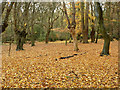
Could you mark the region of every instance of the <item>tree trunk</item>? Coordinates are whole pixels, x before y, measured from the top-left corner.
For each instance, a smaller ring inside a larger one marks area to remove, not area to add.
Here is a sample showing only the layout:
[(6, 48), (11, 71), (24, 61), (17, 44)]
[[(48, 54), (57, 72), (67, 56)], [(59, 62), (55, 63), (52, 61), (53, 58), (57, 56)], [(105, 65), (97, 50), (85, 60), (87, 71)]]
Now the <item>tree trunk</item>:
[[(92, 30), (90, 35), (91, 37), (91, 43), (94, 43), (95, 39), (95, 35), (94, 24), (95, 24), (93, 18), (92, 19), (91, 22), (91, 26)], [(91, 3), (91, 13), (92, 17), (95, 17), (94, 16), (93, 14), (94, 14), (92, 2)]]
[(98, 40), (99, 28), (97, 28), (97, 32), (95, 44), (96, 42), (97, 44)]
[(90, 35), (91, 35), (91, 43), (94, 43), (95, 39), (95, 31), (93, 27)]
[(86, 6), (85, 17), (85, 30), (83, 32), (83, 43), (88, 43), (88, 19), (89, 7), (89, 2), (86, 2)]
[(112, 8), (110, 2), (108, 2), (108, 7), (109, 5), (108, 12), (108, 19), (109, 23), (108, 21), (109, 25), (109, 27), (108, 25), (110, 33), (110, 38), (112, 42), (113, 40), (113, 22), (110, 21), (113, 19), (113, 15), (114, 5)]
[(17, 38), (16, 42), (17, 46), (16, 51), (23, 50), (25, 50), (23, 48), (24, 42), (25, 44), (25, 40), (27, 33), (24, 31), (20, 31), (22, 32), (18, 31), (14, 33), (16, 33), (16, 38)]
[(34, 30), (33, 26), (32, 24), (31, 36), (31, 46), (35, 46), (35, 39), (34, 35), (35, 35), (33, 30)]
[[(119, 4), (120, 6), (120, 2), (117, 2), (117, 23), (118, 35), (119, 40), (120, 39), (120, 9)], [(119, 41), (119, 42), (120, 42), (120, 41)]]
[(81, 25), (83, 38), (83, 43), (84, 41), (84, 36), (85, 38), (84, 32), (85, 34), (84, 29), (84, 2), (81, 2)]
[(49, 39), (50, 29), (48, 29), (46, 35), (45, 43), (47, 44)]
[(63, 7), (65, 11), (65, 13), (68, 23), (68, 29), (69, 29), (71, 34), (73, 38), (74, 47), (74, 51), (78, 51), (79, 49), (78, 48), (77, 39), (75, 31), (76, 26), (75, 15), (75, 11), (76, 13), (75, 8), (75, 3), (73, 2), (71, 2), (72, 6), (72, 10), (73, 8), (72, 13), (72, 22), (71, 24), (67, 13), (66, 7), (64, 1), (63, 3)]
[(31, 32), (31, 46), (35, 46), (35, 39), (34, 34), (35, 36), (34, 31), (34, 20), (35, 16), (34, 18), (35, 12), (35, 3), (33, 3), (33, 8), (32, 17), (31, 26), (32, 24), (31, 29), (32, 29)]
[(74, 50), (74, 51), (78, 51), (79, 49), (78, 48), (78, 44), (76, 36), (75, 29), (73, 28), (71, 28), (70, 31), (73, 38)]
[(108, 35), (105, 37), (104, 38), (104, 44), (103, 49), (100, 55), (102, 56), (105, 55), (109, 55), (109, 51), (110, 41), (110, 39)]
[(70, 33), (70, 38), (69, 43), (72, 43), (72, 40), (71, 42), (72, 38), (72, 35)]
[(105, 55), (109, 55), (109, 51), (110, 41), (110, 36), (106, 33), (104, 25), (103, 16), (103, 14), (102, 7), (101, 7), (99, 2), (96, 2), (97, 6), (97, 9), (99, 16), (98, 16), (100, 28), (104, 41), (104, 44), (103, 49), (100, 55), (101, 56)]
[[(24, 30), (17, 30), (19, 29), (18, 26), (19, 26), (18, 19), (21, 19), (17, 16), (18, 14), (17, 10), (18, 12), (20, 7), (18, 9), (17, 7), (17, 3), (15, 3), (14, 12), (14, 22), (15, 28), (14, 29), (16, 36), (17, 40), (16, 41), (17, 46), (16, 51), (23, 50), (24, 50), (23, 47), (24, 42), (25, 44), (25, 40), (27, 33), (26, 32), (26, 28), (27, 28), (25, 24), (26, 24), (27, 20), (23, 19), (26, 21), (24, 21), (24, 25), (22, 29)], [(22, 18), (27, 18), (27, 16), (28, 10), (27, 10), (29, 7), (30, 6), (26, 4), (26, 6), (29, 6), (25, 8), (24, 17)]]
[[(0, 32), (0, 35), (3, 31), (4, 32), (8, 25), (8, 20), (11, 10), (13, 6), (14, 2), (11, 2), (10, 6), (7, 8), (7, 11), (5, 17), (3, 21), (3, 23), (4, 24), (0, 25), (1, 28), (2, 26), (2, 32)], [(3, 11), (4, 11), (4, 10), (3, 9)]]

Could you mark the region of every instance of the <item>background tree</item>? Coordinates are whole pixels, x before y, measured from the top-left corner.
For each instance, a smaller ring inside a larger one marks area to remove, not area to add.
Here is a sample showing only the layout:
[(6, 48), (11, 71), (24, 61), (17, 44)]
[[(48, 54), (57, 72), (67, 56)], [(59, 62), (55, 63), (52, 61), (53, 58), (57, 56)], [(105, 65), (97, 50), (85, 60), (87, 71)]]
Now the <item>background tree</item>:
[(83, 30), (85, 30), (84, 21), (84, 2), (81, 2), (80, 7), (81, 5), (81, 24), (82, 32), (84, 40), (85, 40), (85, 34), (84, 36), (85, 31)]
[(16, 36), (17, 40), (16, 38), (17, 49), (16, 47), (17, 52), (19, 50), (25, 50), (23, 48), (23, 44), (24, 44), (27, 33), (26, 31), (27, 27), (28, 17), (28, 12), (30, 3), (29, 3), (25, 2), (27, 3), (22, 4), (24, 3), (15, 3), (14, 12), (14, 21), (15, 29), (14, 29)]
[(72, 6), (72, 17), (71, 15), (72, 19), (72, 22), (70, 24), (70, 22), (66, 8), (65, 3), (66, 2), (63, 2), (63, 6), (64, 10), (68, 23), (68, 29), (69, 29), (71, 34), (73, 38), (74, 48), (75, 52), (76, 51), (80, 50), (78, 49), (78, 45), (76, 35), (75, 29), (76, 27), (75, 14), (76, 12), (75, 7), (75, 3), (73, 2), (71, 2)]
[[(3, 33), (8, 26), (8, 20), (11, 10), (13, 6), (14, 2), (13, 2), (6, 4), (7, 3), (3, 3), (2, 12), (2, 14), (5, 13), (5, 15), (2, 19), (3, 21), (2, 25), (0, 25), (1, 28), (2, 26), (2, 31)], [(5, 8), (6, 6), (6, 12), (4, 12)], [(10, 4), (10, 5), (9, 6), (9, 4)], [(1, 33), (1, 32), (0, 31), (0, 33)]]
[(34, 22), (35, 18), (35, 3), (31, 3), (31, 10), (32, 8), (31, 16), (32, 16), (30, 20), (31, 20), (31, 22), (30, 26), (31, 24), (30, 29), (29, 27), (31, 34), (30, 32), (31, 42), (31, 46), (35, 46), (35, 33), (34, 28), (35, 20)]
[(88, 43), (88, 20), (89, 8), (89, 2), (86, 2), (86, 6), (85, 15), (85, 30), (83, 32), (83, 43)]
[(91, 17), (92, 15), (91, 22), (91, 26), (92, 30), (90, 34), (91, 38), (91, 39), (92, 44), (95, 40), (95, 29), (94, 31), (95, 25), (94, 27), (95, 23), (93, 22), (95, 22), (94, 18), (94, 14), (93, 3), (91, 1), (90, 5), (91, 3)]

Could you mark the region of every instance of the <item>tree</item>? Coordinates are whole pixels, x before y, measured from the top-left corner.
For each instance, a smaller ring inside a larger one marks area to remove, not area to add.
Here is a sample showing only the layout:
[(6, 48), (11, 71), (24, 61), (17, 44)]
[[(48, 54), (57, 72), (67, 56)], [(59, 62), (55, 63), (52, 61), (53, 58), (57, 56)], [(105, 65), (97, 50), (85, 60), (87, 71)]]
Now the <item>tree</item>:
[(58, 2), (47, 2), (45, 3), (40, 3), (39, 8), (40, 8), (39, 11), (41, 11), (37, 14), (39, 14), (39, 18), (40, 24), (44, 27), (45, 27), (46, 33), (45, 40), (46, 45), (47, 44), (49, 40), (49, 36), (51, 31), (51, 28), (52, 30), (55, 22), (59, 17), (59, 13), (60, 3)]
[(85, 30), (84, 21), (84, 2), (81, 2), (80, 7), (81, 5), (81, 24), (82, 32), (84, 40), (85, 40), (85, 34), (84, 36), (85, 31), (83, 30)]
[(88, 20), (89, 8), (89, 2), (86, 2), (86, 6), (85, 17), (85, 30), (83, 32), (83, 43), (88, 43)]
[[(92, 30), (90, 34), (91, 38), (91, 42), (92, 44), (95, 40), (95, 35), (94, 24), (95, 24), (94, 21), (95, 23), (94, 19), (95, 18), (91, 18), (91, 26)], [(94, 17), (93, 5), (91, 1), (91, 13), (92, 17)]]
[(8, 26), (8, 19), (12, 8), (14, 4), (14, 2), (11, 2), (10, 5), (5, 3), (3, 5), (2, 10), (2, 14), (4, 12), (5, 6), (8, 6), (5, 14), (5, 17), (4, 17), (2, 25), (0, 25), (1, 28), (2, 26), (2, 32), (0, 32), (0, 34), (5, 31)]
[(32, 15), (31, 20), (31, 29), (30, 27), (31, 33), (30, 35), (31, 39), (31, 46), (35, 46), (35, 39), (34, 26), (35, 13), (35, 3), (33, 3), (32, 8), (32, 13), (31, 17)]
[(74, 48), (75, 52), (76, 51), (80, 50), (78, 49), (78, 45), (76, 35), (75, 29), (76, 27), (75, 14), (76, 10), (75, 9), (75, 3), (73, 2), (71, 2), (72, 6), (72, 17), (71, 15), (72, 19), (72, 22), (70, 24), (70, 18), (69, 20), (68, 14), (66, 8), (65, 2), (63, 2), (64, 13), (65, 13), (68, 23), (68, 28), (73, 38)]
[(27, 27), (28, 17), (28, 12), (30, 3), (25, 2), (23, 5), (23, 9), (21, 3), (19, 3), (15, 2), (14, 13), (14, 24), (15, 28), (14, 29), (16, 36), (16, 42), (17, 46), (16, 50), (18, 51), (21, 50), (25, 50), (23, 48), (23, 44), (24, 44), (27, 33), (26, 31)]
[(110, 41), (110, 36), (107, 34), (106, 29), (104, 25), (103, 14), (102, 7), (101, 7), (99, 2), (96, 2), (96, 12), (97, 10), (96, 14), (98, 14), (96, 16), (98, 17), (100, 29), (104, 40), (104, 44), (103, 49), (100, 55), (102, 56), (105, 55), (109, 55), (109, 51)]

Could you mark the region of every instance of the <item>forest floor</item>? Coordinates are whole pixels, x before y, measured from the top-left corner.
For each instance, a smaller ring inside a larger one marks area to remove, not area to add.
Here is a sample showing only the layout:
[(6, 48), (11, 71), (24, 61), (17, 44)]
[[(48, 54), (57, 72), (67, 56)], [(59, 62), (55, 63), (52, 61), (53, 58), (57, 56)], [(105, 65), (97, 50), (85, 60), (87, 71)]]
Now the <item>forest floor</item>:
[[(70, 88), (90, 88), (88, 87), (102, 88), (106, 87), (107, 88), (113, 88), (117, 87), (118, 83), (117, 81), (118, 77), (118, 41), (114, 40), (115, 41), (111, 42), (110, 49), (110, 55), (108, 56), (100, 56), (100, 53), (102, 49), (103, 45), (103, 40), (99, 40), (97, 44), (95, 43), (90, 43), (86, 44), (80, 43), (78, 44), (79, 48), (78, 52), (73, 51), (73, 43), (69, 43), (66, 47), (64, 42), (51, 42), (47, 44), (45, 44), (42, 42), (36, 42), (36, 46), (32, 47), (31, 48), (30, 44), (25, 44), (24, 47), (25, 50), (21, 51), (17, 51), (15, 50), (16, 46), (15, 44), (12, 44), (11, 53), (10, 57), (8, 55), (9, 45), (7, 44), (3, 44), (2, 49), (2, 87), (7, 88), (5, 87), (24, 88), (63, 88), (61, 87)], [(60, 57), (64, 57), (71, 56), (74, 55), (73, 57), (62, 59), (60, 59)]]

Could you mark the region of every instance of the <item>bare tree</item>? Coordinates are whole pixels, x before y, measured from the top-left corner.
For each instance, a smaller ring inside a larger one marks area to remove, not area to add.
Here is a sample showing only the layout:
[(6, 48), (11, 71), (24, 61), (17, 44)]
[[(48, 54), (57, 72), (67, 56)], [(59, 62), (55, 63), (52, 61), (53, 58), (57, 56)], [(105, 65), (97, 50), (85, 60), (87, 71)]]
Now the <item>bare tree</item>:
[(107, 34), (106, 29), (104, 25), (103, 13), (102, 8), (103, 7), (101, 7), (99, 2), (96, 2), (96, 9), (97, 13), (95, 14), (99, 14), (95, 16), (98, 16), (99, 23), (100, 29), (101, 32), (104, 40), (104, 44), (103, 49), (100, 55), (102, 56), (105, 55), (109, 55), (109, 51), (110, 41), (110, 36)]
[(72, 6), (72, 10), (73, 8), (72, 13), (72, 22), (70, 24), (70, 18), (69, 20), (68, 14), (66, 8), (65, 2), (63, 2), (63, 6), (64, 10), (68, 23), (68, 29), (69, 29), (71, 34), (73, 38), (74, 48), (75, 52), (76, 51), (80, 50), (78, 49), (78, 45), (75, 31), (76, 26), (75, 15), (76, 12), (75, 7), (75, 3), (73, 2), (71, 2)]
[[(12, 8), (14, 4), (14, 2), (11, 2), (10, 5), (7, 5), (8, 6), (5, 14), (5, 18), (3, 20), (2, 26), (1, 24), (0, 27), (2, 27), (2, 32), (0, 32), (0, 34), (5, 31), (8, 25), (8, 19)], [(6, 3), (4, 3), (2, 9), (2, 14), (4, 11), (4, 7), (5, 9)]]

